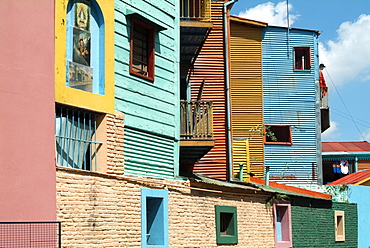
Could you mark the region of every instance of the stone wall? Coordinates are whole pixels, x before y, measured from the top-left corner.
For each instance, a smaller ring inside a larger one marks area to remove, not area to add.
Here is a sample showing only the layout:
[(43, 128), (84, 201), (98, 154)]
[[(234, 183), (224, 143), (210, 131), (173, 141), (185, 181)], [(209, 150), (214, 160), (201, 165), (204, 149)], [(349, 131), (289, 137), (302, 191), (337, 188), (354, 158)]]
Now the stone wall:
[(140, 188), (167, 189), (169, 194), (168, 198), (169, 218), (169, 241), (170, 247), (217, 247), (215, 227), (215, 205), (237, 206), (239, 243), (235, 245), (222, 245), (222, 247), (274, 247), (272, 211), (264, 205), (268, 195), (263, 193), (201, 183), (196, 184), (186, 181), (178, 181), (107, 175), (102, 173), (84, 171), (61, 167), (57, 167), (57, 219), (62, 222), (62, 247), (126, 247), (130, 248), (141, 247), (141, 221)]

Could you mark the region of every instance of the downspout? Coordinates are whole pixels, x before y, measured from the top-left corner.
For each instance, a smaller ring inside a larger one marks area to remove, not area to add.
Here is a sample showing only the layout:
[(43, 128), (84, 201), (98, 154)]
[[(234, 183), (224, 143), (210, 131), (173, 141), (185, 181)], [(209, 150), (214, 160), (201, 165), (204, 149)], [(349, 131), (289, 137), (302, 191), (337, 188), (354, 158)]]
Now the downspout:
[(232, 146), (231, 123), (231, 112), (230, 89), (230, 84), (229, 80), (230, 76), (229, 55), (229, 40), (228, 15), (228, 6), (229, 6), (237, 2), (239, 0), (232, 0), (223, 4), (223, 20), (224, 44), (225, 66), (225, 87), (226, 117), (227, 121), (226, 125), (227, 133), (227, 159), (229, 179), (231, 181), (233, 181), (233, 169), (232, 150)]

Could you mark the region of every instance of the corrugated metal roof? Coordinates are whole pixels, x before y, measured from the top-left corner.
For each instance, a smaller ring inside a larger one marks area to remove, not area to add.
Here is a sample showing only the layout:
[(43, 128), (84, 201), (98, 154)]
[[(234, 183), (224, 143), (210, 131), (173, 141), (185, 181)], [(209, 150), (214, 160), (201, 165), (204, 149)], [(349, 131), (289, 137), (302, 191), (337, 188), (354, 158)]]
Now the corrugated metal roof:
[(287, 194), (285, 195), (297, 196), (330, 200), (333, 198), (330, 194), (321, 193), (300, 188), (296, 187), (273, 182), (270, 181), (270, 185), (265, 185), (265, 180), (254, 177), (251, 177), (251, 182), (249, 183), (238, 181), (229, 182), (213, 178), (208, 177), (200, 174), (195, 174), (195, 178), (189, 178), (191, 179), (200, 182), (221, 186), (244, 189), (249, 190), (261, 190), (265, 192), (274, 193)]
[(258, 187), (264, 189), (262, 190), (268, 189), (272, 190), (271, 189), (275, 190), (280, 193), (285, 193), (285, 194), (298, 196), (309, 197), (332, 200), (332, 196), (329, 194), (322, 193), (301, 188), (278, 183), (271, 181), (269, 181), (269, 186), (265, 185), (265, 180), (259, 178), (253, 177), (251, 177), (251, 183)]
[(345, 152), (343, 151), (352, 152), (356, 152), (354, 151), (363, 152), (370, 151), (370, 143), (366, 142), (367, 141), (353, 142), (348, 142), (342, 141), (344, 142), (322, 142), (322, 152)]
[(266, 27), (267, 25), (267, 23), (265, 22), (257, 21), (249, 19), (244, 18), (237, 16), (231, 15), (230, 18), (231, 21), (234, 21), (250, 25)]
[(365, 170), (353, 173), (343, 177), (333, 182), (329, 183), (329, 185), (335, 185), (352, 184), (356, 184), (370, 178), (370, 169), (366, 169), (368, 170)]

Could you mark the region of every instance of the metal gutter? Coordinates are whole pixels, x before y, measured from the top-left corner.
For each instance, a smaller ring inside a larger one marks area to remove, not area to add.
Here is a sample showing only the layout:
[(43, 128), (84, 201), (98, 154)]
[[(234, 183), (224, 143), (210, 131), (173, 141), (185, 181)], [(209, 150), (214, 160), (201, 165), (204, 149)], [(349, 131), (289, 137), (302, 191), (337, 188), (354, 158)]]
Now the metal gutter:
[(356, 152), (343, 151), (341, 152), (322, 152), (322, 156), (324, 157), (325, 156), (340, 156), (347, 155), (358, 156), (356, 155), (360, 156), (363, 155), (367, 156), (366, 155), (370, 156), (370, 152), (367, 151), (361, 152), (360, 151)]
[(227, 156), (228, 164), (227, 162), (228, 170), (228, 176), (230, 181), (233, 181), (233, 169), (232, 150), (232, 146), (231, 123), (231, 111), (230, 88), (230, 77), (229, 44), (229, 26), (227, 20), (227, 7), (237, 2), (239, 0), (232, 0), (223, 4), (223, 16), (224, 46), (225, 68), (225, 89), (226, 115), (227, 123), (226, 127), (227, 131)]

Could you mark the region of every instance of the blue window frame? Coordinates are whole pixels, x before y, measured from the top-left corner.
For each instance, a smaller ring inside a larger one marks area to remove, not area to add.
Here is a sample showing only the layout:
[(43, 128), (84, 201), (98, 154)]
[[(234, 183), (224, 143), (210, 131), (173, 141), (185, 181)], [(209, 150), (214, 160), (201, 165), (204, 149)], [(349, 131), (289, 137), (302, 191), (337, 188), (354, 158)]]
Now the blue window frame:
[(86, 170), (97, 170), (97, 152), (99, 147), (102, 143), (96, 141), (96, 133), (98, 122), (98, 118), (99, 114), (58, 104), (56, 107), (56, 142), (57, 164), (61, 166)]
[(101, 9), (95, 0), (70, 0), (67, 7), (67, 41), (66, 58), (67, 74), (66, 76), (67, 86), (73, 88), (102, 95), (105, 95), (105, 75), (104, 71), (105, 65), (105, 46), (104, 42), (105, 38), (104, 19)]
[(164, 190), (141, 188), (141, 217), (142, 225), (141, 229), (142, 233), (142, 247), (147, 247), (168, 248), (168, 191)]

